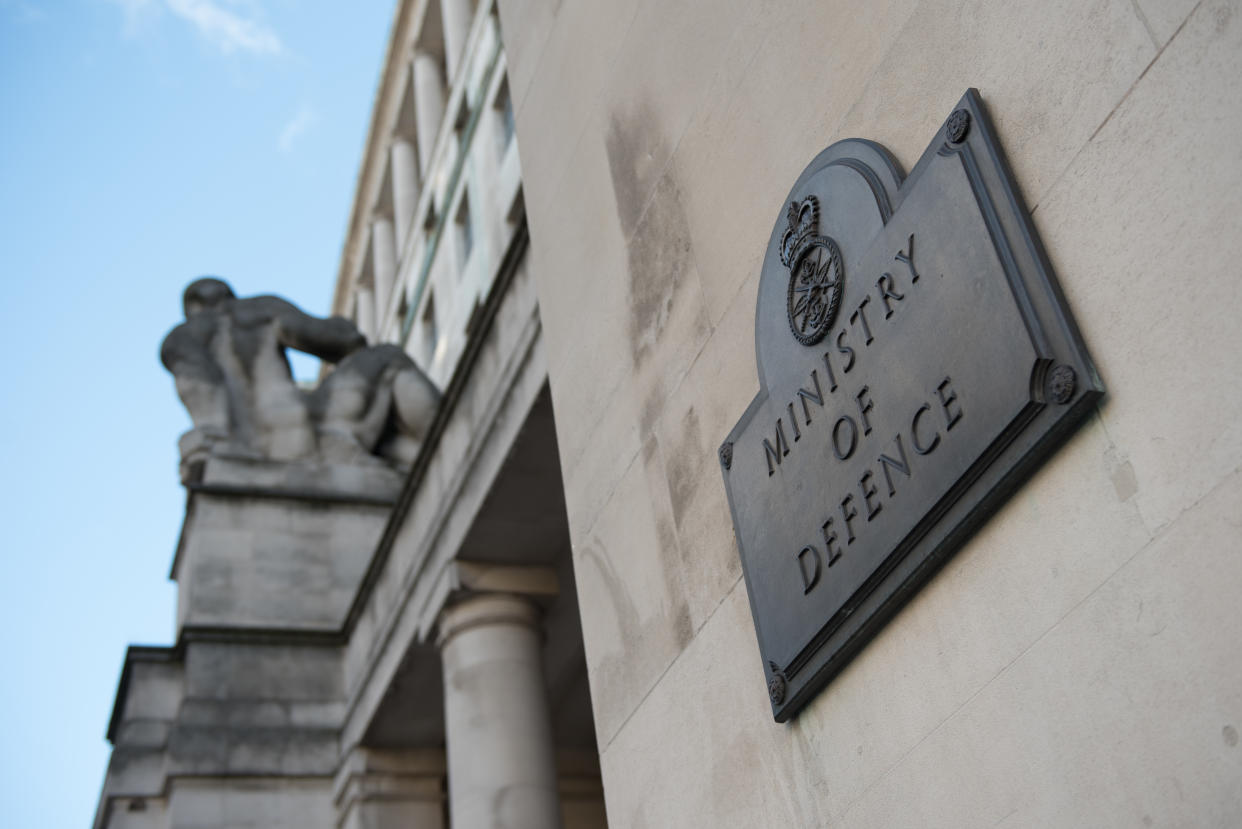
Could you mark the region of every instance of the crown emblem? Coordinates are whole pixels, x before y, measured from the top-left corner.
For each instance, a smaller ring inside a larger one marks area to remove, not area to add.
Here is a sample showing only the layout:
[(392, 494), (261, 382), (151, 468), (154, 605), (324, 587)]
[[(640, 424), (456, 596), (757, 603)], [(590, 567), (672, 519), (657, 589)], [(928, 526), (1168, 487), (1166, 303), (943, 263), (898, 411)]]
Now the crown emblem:
[(790, 203), (786, 212), (786, 228), (780, 243), (780, 261), (789, 269), (790, 277), (787, 295), (787, 315), (792, 334), (798, 342), (810, 346), (822, 340), (835, 319), (841, 299), (843, 283), (843, 265), (840, 250), (834, 240), (819, 233), (819, 201), (814, 195)]
[(782, 238), (780, 250), (782, 264), (789, 268), (795, 262), (801, 249), (818, 233), (819, 211), (818, 199), (814, 196), (809, 196), (803, 200), (791, 202), (787, 211), (787, 228)]

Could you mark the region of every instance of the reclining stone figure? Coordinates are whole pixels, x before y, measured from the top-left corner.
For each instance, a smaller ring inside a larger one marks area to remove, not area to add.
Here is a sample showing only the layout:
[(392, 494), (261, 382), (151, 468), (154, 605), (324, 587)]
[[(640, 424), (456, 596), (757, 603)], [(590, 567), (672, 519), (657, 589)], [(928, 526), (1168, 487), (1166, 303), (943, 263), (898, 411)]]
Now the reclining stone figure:
[[(393, 345), (367, 346), (365, 338), (350, 321), (340, 317), (317, 318), (276, 296), (237, 297), (225, 281), (207, 276), (190, 283), (183, 295), (186, 320), (167, 335), (160, 349), (161, 362), (173, 375), (177, 391), (190, 415), (194, 428), (182, 438), (182, 456), (197, 452), (282, 461), (314, 461), (340, 463), (373, 462), (378, 458), (402, 467), (411, 464), (439, 406), (440, 394), (431, 381), (399, 347)], [(285, 348), (306, 352), (336, 366), (316, 388), (306, 392), (293, 380)]]

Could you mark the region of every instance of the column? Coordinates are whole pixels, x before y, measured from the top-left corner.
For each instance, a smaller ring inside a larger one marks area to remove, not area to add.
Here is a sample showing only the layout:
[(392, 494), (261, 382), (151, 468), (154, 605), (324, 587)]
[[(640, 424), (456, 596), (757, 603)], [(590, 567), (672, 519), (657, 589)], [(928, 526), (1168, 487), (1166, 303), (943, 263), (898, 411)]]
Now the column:
[(478, 594), (444, 610), (438, 623), (444, 679), (449, 803), (452, 829), (490, 829), (499, 825), (512, 829), (560, 829), (561, 823), (553, 738), (542, 666), (540, 612), (529, 600), (512, 594)]
[(441, 61), (435, 54), (422, 50), (416, 50), (412, 67), (417, 137), (420, 171), (425, 180), (445, 109), (445, 93), (444, 78)]
[(358, 328), (369, 341), (374, 344), (378, 335), (375, 329), (375, 304), (374, 293), (370, 285), (359, 285), (356, 289), (356, 308), (355, 321)]
[(460, 68), (460, 63), (472, 20), (472, 0), (441, 0), (441, 6), (448, 78), (456, 81)]
[(372, 218), (372, 252), (376, 314), (375, 319), (377, 334), (383, 330), (386, 320), (385, 314), (387, 310), (396, 273), (396, 245), (392, 218), (388, 214), (379, 213)]
[(410, 232), (410, 226), (416, 207), (419, 195), (417, 162), (414, 141), (408, 136), (399, 134), (394, 137), (391, 152), (391, 167), (397, 251), (399, 255), (404, 251)]

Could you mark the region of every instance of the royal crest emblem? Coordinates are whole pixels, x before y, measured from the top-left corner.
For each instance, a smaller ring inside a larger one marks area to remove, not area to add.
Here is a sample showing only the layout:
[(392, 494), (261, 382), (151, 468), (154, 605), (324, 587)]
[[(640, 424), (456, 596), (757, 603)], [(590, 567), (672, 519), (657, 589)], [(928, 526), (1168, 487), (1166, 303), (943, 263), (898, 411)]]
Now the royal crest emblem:
[(819, 206), (815, 195), (802, 200), (791, 202), (787, 214), (787, 228), (782, 238), (780, 250), (781, 261), (790, 271), (787, 299), (787, 313), (791, 332), (800, 343), (810, 347), (824, 338), (833, 323), (841, 300), (843, 269), (840, 251), (834, 239), (818, 234)]

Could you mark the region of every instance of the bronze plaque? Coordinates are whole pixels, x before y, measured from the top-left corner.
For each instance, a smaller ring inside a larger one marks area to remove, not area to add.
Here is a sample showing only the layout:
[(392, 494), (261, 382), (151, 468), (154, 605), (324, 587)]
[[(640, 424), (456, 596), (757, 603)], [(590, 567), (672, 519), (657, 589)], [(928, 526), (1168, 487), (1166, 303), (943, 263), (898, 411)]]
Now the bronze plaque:
[(1092, 409), (1104, 389), (1068, 310), (976, 90), (967, 92), (907, 178), (881, 145), (855, 138), (834, 143), (810, 162), (789, 193), (770, 239), (759, 285), (755, 331), (760, 390), (719, 451), (775, 718), (783, 722), (805, 705)]

